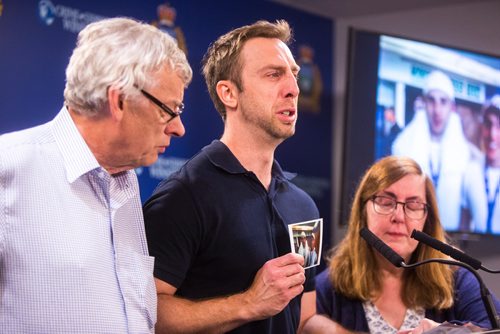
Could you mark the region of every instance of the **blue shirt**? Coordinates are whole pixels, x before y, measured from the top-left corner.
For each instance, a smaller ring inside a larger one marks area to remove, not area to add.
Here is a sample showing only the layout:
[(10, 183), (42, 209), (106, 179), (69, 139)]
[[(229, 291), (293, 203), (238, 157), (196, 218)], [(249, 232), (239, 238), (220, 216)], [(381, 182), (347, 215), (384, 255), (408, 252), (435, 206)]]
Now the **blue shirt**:
[(0, 333), (151, 333), (156, 321), (156, 293), (152, 274), (153, 258), (148, 255), (137, 178), (134, 172), (130, 171), (111, 176), (100, 166), (78, 131), (67, 110), (63, 108), (53, 121), (33, 128), (0, 136)]
[[(439, 323), (456, 321), (464, 323), (471, 322), (483, 328), (491, 328), (491, 324), (483, 304), (480, 294), (479, 284), (473, 274), (464, 268), (460, 268), (455, 272), (454, 281), (454, 287), (455, 293), (453, 307), (440, 311), (432, 309), (428, 309), (425, 314), (426, 318), (433, 320)], [(317, 305), (317, 313), (326, 315), (347, 329), (358, 332), (368, 332), (368, 325), (361, 300), (348, 298), (335, 290), (329, 277), (328, 270), (325, 270), (316, 277)], [(492, 298), (497, 312), (500, 312), (500, 303), (492, 294)]]
[[(184, 165), (181, 169), (159, 185), (144, 207), (147, 236), (151, 254), (156, 257), (155, 276), (177, 288), (176, 296), (192, 299), (211, 298), (239, 293), (249, 288), (257, 272), (267, 260), (292, 252), (288, 224), (319, 218), (318, 209), (309, 195), (290, 182), (290, 173), (283, 172), (278, 163), (273, 162), (271, 187), (267, 191), (252, 171), (246, 170), (228, 148), (221, 141), (214, 141)], [(248, 334), (253, 333), (286, 334), (295, 333), (299, 324), (301, 295), (291, 301), (284, 310), (273, 317), (248, 323), (235, 329), (229, 333)], [(305, 291), (314, 291), (314, 269), (306, 269)]]

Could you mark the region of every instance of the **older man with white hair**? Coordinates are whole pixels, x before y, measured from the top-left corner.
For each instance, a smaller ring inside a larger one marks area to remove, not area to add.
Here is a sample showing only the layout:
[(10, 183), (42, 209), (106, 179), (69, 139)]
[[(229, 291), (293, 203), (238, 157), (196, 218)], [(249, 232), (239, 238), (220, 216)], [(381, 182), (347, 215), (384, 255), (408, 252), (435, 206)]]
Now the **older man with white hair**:
[(472, 146), (467, 140), (464, 135), (460, 118), (455, 111), (455, 93), (451, 79), (444, 73), (440, 71), (433, 71), (428, 75), (423, 92), (425, 110), (417, 110), (414, 117), (408, 125), (396, 139), (392, 147), (392, 154), (408, 156), (417, 161), (425, 173), (431, 176), (437, 191), (439, 209), (443, 226), (448, 230), (457, 230), (459, 226), (461, 195), (461, 188), (464, 171), (473, 151)]
[(132, 169), (153, 164), (170, 144), (172, 138), (182, 136), (185, 132), (180, 116), (183, 108), (184, 91), (193, 74), (185, 56), (171, 37), (148, 24), (125, 18), (109, 18), (90, 24), (79, 33), (77, 43), (66, 70), (66, 86), (64, 92), (64, 105), (54, 119), (42, 125), (0, 136), (0, 333), (121, 333), (136, 334), (153, 333), (156, 320), (156, 293), (153, 275), (154, 258), (148, 254), (137, 176)]

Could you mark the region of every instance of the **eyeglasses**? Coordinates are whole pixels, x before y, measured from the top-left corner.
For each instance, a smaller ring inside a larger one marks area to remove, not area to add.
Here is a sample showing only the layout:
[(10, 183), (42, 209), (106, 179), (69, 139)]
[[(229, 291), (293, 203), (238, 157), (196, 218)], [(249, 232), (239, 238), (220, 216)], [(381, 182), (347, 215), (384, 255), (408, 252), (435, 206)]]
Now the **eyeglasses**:
[(415, 201), (401, 202), (395, 200), (394, 198), (382, 196), (373, 196), (370, 200), (372, 201), (375, 212), (382, 215), (388, 215), (392, 213), (396, 210), (398, 204), (402, 205), (404, 213), (408, 218), (413, 219), (422, 219), (427, 216), (428, 204)]
[[(184, 105), (185, 104), (181, 103), (176, 106), (176, 111), (173, 110), (163, 103), (158, 99), (146, 91), (142, 89), (140, 89), (141, 93), (153, 103), (160, 108), (162, 112), (163, 112), (161, 117), (165, 124), (169, 122), (176, 117), (180, 116), (184, 110)], [(163, 113), (166, 113), (171, 117), (164, 121), (166, 118)]]

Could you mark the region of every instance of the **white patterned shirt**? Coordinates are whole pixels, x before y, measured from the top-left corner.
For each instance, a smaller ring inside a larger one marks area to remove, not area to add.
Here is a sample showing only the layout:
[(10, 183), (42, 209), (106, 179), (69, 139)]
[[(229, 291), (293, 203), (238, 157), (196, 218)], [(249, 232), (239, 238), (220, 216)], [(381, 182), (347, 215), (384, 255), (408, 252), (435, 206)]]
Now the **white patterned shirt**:
[(0, 136), (0, 333), (153, 333), (156, 320), (156, 295), (152, 272), (154, 259), (148, 255), (137, 177), (132, 170), (111, 176), (100, 166), (78, 131), (67, 110), (63, 108), (53, 121), (33, 128)]
[(370, 332), (370, 334), (395, 334), (399, 331), (405, 330), (409, 330), (417, 327), (420, 323), (425, 317), (425, 311), (423, 308), (409, 309), (406, 310), (404, 319), (402, 325), (398, 330), (391, 325), (384, 319), (375, 305), (371, 301), (363, 302), (363, 307), (365, 312), (366, 318)]

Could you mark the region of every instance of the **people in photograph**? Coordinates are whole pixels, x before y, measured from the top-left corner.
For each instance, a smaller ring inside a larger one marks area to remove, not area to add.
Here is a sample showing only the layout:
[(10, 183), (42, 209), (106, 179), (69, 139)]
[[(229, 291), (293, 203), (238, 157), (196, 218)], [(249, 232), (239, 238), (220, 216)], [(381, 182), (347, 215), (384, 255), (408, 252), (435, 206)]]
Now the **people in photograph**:
[(310, 254), (308, 260), (307, 266), (312, 266), (317, 264), (318, 260), (318, 256), (316, 242), (316, 237), (314, 233), (313, 232), (310, 238)]
[(433, 71), (427, 77), (423, 93), (425, 112), (417, 110), (413, 118), (396, 139), (392, 147), (392, 154), (410, 157), (417, 161), (425, 173), (430, 176), (436, 189), (442, 224), (446, 230), (455, 230), (459, 229), (462, 181), (465, 169), (474, 151), (472, 144), (468, 142), (463, 133), (461, 121), (455, 110), (455, 95), (452, 82), (448, 76), (440, 71)]
[(307, 266), (308, 264), (310, 253), (310, 248), (307, 239), (306, 233), (303, 230), (299, 235), (299, 245), (298, 252), (296, 252), (304, 257), (304, 265)]
[(156, 296), (153, 275), (153, 259), (148, 253), (137, 176), (132, 169), (154, 163), (170, 144), (171, 138), (182, 136), (185, 131), (180, 118), (184, 90), (191, 79), (192, 72), (184, 54), (176, 45), (173, 39), (150, 25), (123, 18), (110, 18), (90, 24), (79, 33), (78, 41), (67, 66), (64, 105), (52, 121), (32, 128), (0, 136), (0, 333), (153, 333), (156, 320)]
[(468, 166), (467, 171), (464, 177), (464, 185), (462, 219), (461, 230), (470, 231), (481, 233), (491, 233), (500, 234), (500, 95), (495, 95), (482, 107), (481, 140), (484, 154), (481, 159), (471, 160)]
[(303, 257), (291, 251), (288, 225), (319, 218), (318, 210), (310, 196), (289, 181), (293, 175), (283, 171), (274, 157), (275, 150), (281, 143), (294, 134), (298, 115), (297, 102), (299, 91), (297, 80), (299, 69), (287, 45), (291, 40), (291, 31), (287, 21), (272, 22), (262, 21), (235, 29), (220, 37), (210, 46), (203, 60), (203, 72), (211, 98), (224, 123), (222, 138), (206, 146), (179, 170), (161, 183), (144, 206), (146, 230), (150, 252), (155, 258), (155, 276), (158, 295), (158, 333), (296, 333), (315, 313), (314, 270), (305, 270)]
[[(492, 328), (482, 301), (479, 284), (473, 274), (467, 270), (438, 263), (429, 263), (410, 269), (396, 267), (360, 237), (360, 229), (367, 228), (404, 259), (406, 264), (433, 258), (448, 258), (443, 254), (410, 237), (413, 230), (421, 231), (445, 243), (446, 236), (440, 221), (434, 188), (431, 180), (414, 160), (405, 157), (389, 156), (378, 161), (366, 171), (356, 191), (349, 217), (347, 234), (331, 254), (328, 268), (317, 276), (316, 282), (317, 298), (317, 312), (323, 315), (322, 323), (316, 318), (314, 333), (349, 333), (358, 332), (381, 333), (421, 333), (444, 322), (458, 321), (464, 324), (470, 322), (482, 328)], [(493, 296), (496, 309), (500, 312), (500, 302)]]

